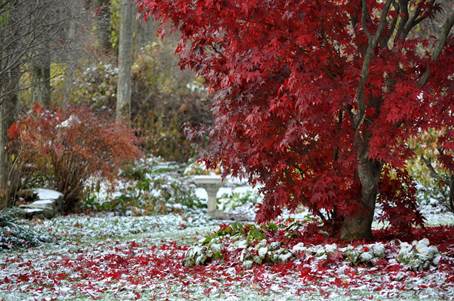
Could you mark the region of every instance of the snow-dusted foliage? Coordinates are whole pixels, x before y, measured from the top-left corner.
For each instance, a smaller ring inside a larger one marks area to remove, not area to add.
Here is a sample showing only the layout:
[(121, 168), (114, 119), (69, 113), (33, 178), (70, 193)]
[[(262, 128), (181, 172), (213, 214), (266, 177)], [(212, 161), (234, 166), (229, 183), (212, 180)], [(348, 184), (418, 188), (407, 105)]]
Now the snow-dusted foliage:
[(99, 184), (93, 181), (93, 185), (95, 188), (85, 202), (85, 207), (99, 211), (112, 211), (124, 215), (143, 215), (167, 212), (177, 210), (206, 207), (206, 203), (198, 198), (195, 192), (195, 185), (191, 183), (191, 178), (183, 175), (184, 165), (171, 162), (165, 162), (158, 158), (154, 157), (149, 157), (138, 161), (132, 166), (122, 171), (120, 180), (112, 187), (104, 183)]
[(410, 244), (399, 240), (384, 242), (347, 244), (340, 242), (327, 243), (321, 236), (307, 242), (302, 234), (306, 231), (304, 224), (293, 221), (285, 224), (271, 224), (260, 227), (249, 225), (234, 224), (229, 226), (223, 224), (219, 230), (206, 236), (199, 244), (192, 247), (185, 253), (184, 266), (204, 265), (213, 260), (233, 258), (246, 268), (251, 268), (255, 264), (269, 263), (273, 264), (305, 260), (328, 261), (336, 263), (342, 262), (354, 266), (360, 265), (373, 266), (379, 266), (388, 263), (400, 263), (402, 267), (411, 270), (426, 270), (439, 265), (441, 256), (436, 246), (432, 246), (427, 238), (414, 241)]
[(44, 231), (35, 230), (32, 225), (18, 218), (21, 213), (21, 210), (8, 209), (0, 211), (0, 252), (4, 249), (28, 248), (37, 246), (44, 242), (48, 242), (52, 241), (52, 237)]

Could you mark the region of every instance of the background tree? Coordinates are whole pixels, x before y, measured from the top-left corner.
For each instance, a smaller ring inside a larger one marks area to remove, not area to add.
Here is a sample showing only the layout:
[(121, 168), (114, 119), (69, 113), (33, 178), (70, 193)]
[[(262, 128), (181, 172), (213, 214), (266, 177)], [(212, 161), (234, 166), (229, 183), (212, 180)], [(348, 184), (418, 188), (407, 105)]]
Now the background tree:
[(16, 112), (17, 100), (17, 93), (20, 75), (19, 67), (21, 59), (25, 54), (19, 46), (21, 41), (21, 28), (18, 24), (21, 18), (20, 14), (21, 10), (20, 4), (16, 1), (2, 1), (0, 8), (0, 76), (1, 77), (0, 84), (0, 208), (6, 207), (7, 203), (6, 197), (9, 185), (9, 170), (8, 157), (6, 149), (8, 139), (7, 134), (7, 130), (14, 120)]
[[(7, 134), (8, 128), (14, 133), (14, 120), (27, 118), (36, 101), (42, 102), (44, 106), (57, 111), (65, 111), (68, 105), (87, 106), (98, 114), (104, 113), (110, 118), (115, 118), (117, 98), (117, 85), (121, 82), (119, 90), (126, 106), (131, 124), (141, 136), (144, 148), (154, 154), (164, 156), (170, 160), (184, 161), (194, 155), (194, 148), (190, 142), (185, 140), (184, 123), (197, 123), (209, 116), (206, 109), (207, 99), (200, 83), (191, 72), (179, 72), (178, 60), (174, 54), (174, 48), (178, 40), (176, 35), (164, 42), (154, 37), (158, 23), (135, 20), (133, 10), (128, 22), (130, 26), (124, 35), (121, 53), (125, 59), (118, 59), (120, 28), (120, 0), (74, 0), (70, 1), (48, 0), (0, 0), (0, 96), (2, 108), (0, 150), (1, 207), (5, 206), (7, 198), (11, 201), (16, 190), (40, 186), (57, 189), (38, 177), (29, 181), (17, 181), (22, 175), (12, 171), (17, 157), (14, 147), (6, 146), (11, 143)], [(137, 101), (130, 105), (131, 94)], [(129, 3), (134, 9), (134, 1)]]
[(111, 13), (111, 0), (96, 0), (97, 30), (98, 42), (100, 47), (105, 54), (111, 53), (112, 49), (112, 36)]
[[(51, 52), (50, 45), (52, 33), (48, 30), (42, 30), (44, 31), (34, 33), (36, 41), (36, 45), (30, 54), (31, 58), (32, 94), (32, 101), (40, 102), (47, 107), (50, 105), (51, 97)], [(32, 16), (34, 26), (38, 27), (49, 27), (46, 25), (53, 21), (50, 20), (55, 20), (56, 16), (52, 12), (53, 9), (51, 1), (45, 0), (36, 0), (36, 4), (40, 6)]]
[(438, 141), (439, 137), (445, 136), (444, 132), (430, 130), (412, 138), (408, 142), (410, 147), (414, 152), (414, 156), (407, 163), (407, 167), (411, 176), (415, 179), (420, 186), (419, 190), (421, 201), (427, 202), (441, 206), (440, 210), (447, 209), (454, 212), (454, 175), (451, 157), (444, 155), (449, 151), (439, 146), (443, 144)]
[[(454, 41), (449, 35), (454, 22), (452, 3), (442, 7), (439, 1), (370, 1), (196, 1), (185, 0), (175, 1), (139, 0), (139, 7), (148, 14), (153, 13), (164, 21), (170, 21), (181, 31), (182, 38), (178, 49), (182, 66), (192, 68), (205, 78), (210, 90), (216, 94), (214, 127), (212, 133), (211, 153), (208, 157), (212, 164), (221, 163), (227, 172), (247, 175), (252, 183), (263, 182), (266, 197), (258, 216), (259, 222), (277, 216), (284, 207), (292, 209), (303, 204), (320, 216), (343, 240), (369, 238), (378, 195), (381, 191), (380, 201), (404, 213), (412, 212), (412, 218), (407, 218), (407, 225), (423, 222), (412, 204), (415, 190), (404, 173), (397, 173), (399, 187), (389, 171), (382, 173), (384, 167), (396, 169), (402, 168), (410, 153), (404, 141), (422, 129), (448, 127), (447, 138), (442, 145), (452, 156), (453, 116), (454, 107), (452, 73)], [(443, 8), (447, 14), (435, 40), (431, 34), (413, 32), (417, 25), (442, 12)]]
[[(10, 175), (11, 170), (9, 156), (7, 147), (8, 143), (8, 130), (16, 118), (17, 113), (21, 105), (20, 92), (32, 89), (31, 97), (48, 104), (50, 97), (50, 79), (51, 41), (56, 40), (62, 24), (57, 14), (58, 9), (64, 16), (64, 5), (59, 5), (60, 1), (50, 0), (35, 0), (31, 1), (19, 0), (5, 0), (0, 2), (0, 127), (0, 209), (7, 205), (7, 197), (16, 184), (11, 182)], [(31, 74), (33, 80), (28, 82), (20, 82), (26, 74)]]
[(135, 7), (134, 2), (130, 0), (121, 0), (120, 21), (119, 53), (118, 58), (118, 65), (119, 71), (118, 78), (117, 93), (116, 116), (117, 120), (126, 120), (129, 122), (131, 118), (131, 70), (133, 59), (133, 31)]

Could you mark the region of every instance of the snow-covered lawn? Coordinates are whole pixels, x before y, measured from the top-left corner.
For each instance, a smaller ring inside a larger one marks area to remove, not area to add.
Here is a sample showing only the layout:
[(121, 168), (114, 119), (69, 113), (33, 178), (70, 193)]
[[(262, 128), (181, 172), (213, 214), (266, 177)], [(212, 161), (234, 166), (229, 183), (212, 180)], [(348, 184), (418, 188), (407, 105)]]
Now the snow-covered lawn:
[(214, 260), (206, 266), (186, 267), (182, 265), (185, 252), (203, 236), (218, 228), (219, 222), (209, 221), (203, 211), (195, 211), (183, 215), (173, 214), (143, 217), (121, 217), (108, 215), (86, 216), (67, 216), (45, 221), (35, 226), (59, 239), (32, 249), (0, 253), (0, 300), (167, 300), (323, 300), (328, 298), (332, 300), (454, 300), (454, 278), (452, 265), (454, 261), (454, 245), (449, 245), (442, 250), (442, 264), (429, 270), (417, 272), (402, 268), (397, 263), (370, 267), (363, 265), (353, 266), (345, 262), (333, 264), (316, 258), (310, 258), (272, 265), (255, 265), (250, 269), (246, 269), (233, 260), (224, 262)]

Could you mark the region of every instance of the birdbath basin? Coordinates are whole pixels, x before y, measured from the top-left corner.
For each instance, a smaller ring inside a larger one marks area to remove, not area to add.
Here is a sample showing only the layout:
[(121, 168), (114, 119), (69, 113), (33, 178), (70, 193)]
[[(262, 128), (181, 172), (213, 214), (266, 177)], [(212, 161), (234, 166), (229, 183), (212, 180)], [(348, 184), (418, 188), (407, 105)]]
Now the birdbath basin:
[(193, 177), (193, 182), (198, 186), (206, 190), (208, 197), (208, 213), (211, 217), (215, 217), (218, 215), (217, 212), (216, 196), (218, 191), (225, 183), (221, 176), (215, 175), (198, 175)]

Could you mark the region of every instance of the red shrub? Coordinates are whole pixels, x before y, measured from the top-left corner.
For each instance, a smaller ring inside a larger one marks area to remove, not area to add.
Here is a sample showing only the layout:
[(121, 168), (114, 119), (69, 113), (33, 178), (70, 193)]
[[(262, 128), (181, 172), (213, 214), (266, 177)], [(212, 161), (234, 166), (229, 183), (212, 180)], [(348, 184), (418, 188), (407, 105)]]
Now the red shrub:
[(16, 166), (28, 166), (40, 174), (48, 176), (56, 189), (64, 194), (66, 211), (73, 210), (83, 195), (84, 185), (87, 179), (93, 176), (100, 176), (112, 180), (117, 176), (119, 168), (125, 163), (135, 160), (142, 154), (137, 146), (138, 142), (132, 130), (123, 124), (111, 122), (106, 118), (96, 115), (88, 109), (83, 107), (72, 107), (64, 110), (60, 109), (54, 112), (43, 110), (39, 105), (35, 105), (33, 111), (16, 122), (10, 129), (8, 133), (17, 156), (17, 161), (22, 162)]

